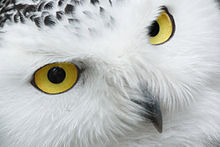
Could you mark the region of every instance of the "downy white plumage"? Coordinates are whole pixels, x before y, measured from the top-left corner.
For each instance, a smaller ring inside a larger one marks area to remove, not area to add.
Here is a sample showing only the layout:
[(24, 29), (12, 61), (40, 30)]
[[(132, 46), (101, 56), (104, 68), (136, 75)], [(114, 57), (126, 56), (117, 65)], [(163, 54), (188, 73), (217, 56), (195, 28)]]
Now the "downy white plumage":
[[(136, 147), (210, 147), (220, 146), (220, 20), (220, 15), (217, 3), (213, 0), (98, 0), (7, 0), (1, 0), (0, 5), (0, 119), (0, 147), (7, 147)], [(78, 80), (72, 88), (60, 94), (48, 94), (36, 85), (35, 73), (44, 66), (54, 63), (66, 63), (68, 62), (77, 66), (79, 73)], [(162, 11), (162, 7), (166, 8), (173, 17), (175, 24), (175, 31), (172, 37), (165, 43), (158, 45), (154, 45), (150, 42), (149, 29)]]

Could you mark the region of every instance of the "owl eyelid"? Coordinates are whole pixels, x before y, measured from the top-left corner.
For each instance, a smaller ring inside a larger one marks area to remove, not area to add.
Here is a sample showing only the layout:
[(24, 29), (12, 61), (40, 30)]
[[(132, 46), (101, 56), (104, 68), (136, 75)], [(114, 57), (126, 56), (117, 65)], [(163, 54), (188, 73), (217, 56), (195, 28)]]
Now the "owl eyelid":
[[(172, 14), (171, 14), (166, 6), (162, 6), (161, 9), (167, 13), (172, 23), (173, 31), (170, 37), (166, 42), (170, 40), (173, 36), (176, 30), (176, 25), (175, 20)], [(164, 43), (165, 43), (165, 42), (164, 41)]]

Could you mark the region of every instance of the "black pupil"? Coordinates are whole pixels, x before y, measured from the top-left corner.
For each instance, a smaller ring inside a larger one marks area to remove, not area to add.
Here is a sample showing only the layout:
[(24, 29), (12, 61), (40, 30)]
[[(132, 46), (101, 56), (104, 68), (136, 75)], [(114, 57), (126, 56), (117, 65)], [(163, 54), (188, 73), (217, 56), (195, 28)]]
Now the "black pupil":
[(63, 82), (66, 76), (66, 74), (64, 70), (65, 69), (63, 69), (59, 67), (55, 67), (51, 68), (48, 72), (47, 76), (48, 76), (49, 81), (55, 84), (58, 84)]
[(154, 21), (150, 27), (149, 29), (149, 33), (150, 37), (154, 37), (159, 33), (160, 29), (159, 25), (157, 21)]

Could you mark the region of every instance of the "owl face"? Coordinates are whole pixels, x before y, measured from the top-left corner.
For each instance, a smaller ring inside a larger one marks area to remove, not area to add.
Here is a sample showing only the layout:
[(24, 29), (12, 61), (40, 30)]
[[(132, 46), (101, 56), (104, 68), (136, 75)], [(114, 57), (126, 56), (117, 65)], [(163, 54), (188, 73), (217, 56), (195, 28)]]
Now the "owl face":
[[(191, 1), (160, 0), (156, 1), (150, 0), (104, 0), (100, 1), (78, 0), (71, 1), (67, 0), (43, 1), (21, 0), (23, 1), (12, 1), (0, 2), (0, 82), (0, 146), (77, 146), (97, 146), (101, 144), (109, 144), (115, 146), (119, 142), (135, 146), (142, 142), (146, 145), (172, 144), (171, 142), (179, 143), (191, 138), (193, 145), (193, 138), (200, 137), (191, 135), (180, 138), (184, 134), (188, 134), (192, 128), (199, 134), (201, 130), (199, 126), (202, 119), (201, 113), (202, 108), (217, 110), (214, 104), (220, 103), (218, 99), (214, 101), (203, 98), (211, 96), (206, 92), (218, 88), (220, 54), (219, 50), (220, 26), (218, 9), (216, 2), (199, 0)], [(205, 106), (206, 103), (213, 103), (211, 107)], [(197, 120), (199, 125), (190, 125)]]

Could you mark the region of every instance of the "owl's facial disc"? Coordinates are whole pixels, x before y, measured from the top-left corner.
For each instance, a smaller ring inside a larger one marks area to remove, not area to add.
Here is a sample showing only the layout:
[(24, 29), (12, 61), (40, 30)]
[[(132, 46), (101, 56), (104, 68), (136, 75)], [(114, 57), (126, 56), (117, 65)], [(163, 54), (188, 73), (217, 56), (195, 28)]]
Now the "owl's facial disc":
[(141, 114), (145, 119), (149, 119), (153, 124), (155, 128), (156, 128), (159, 133), (162, 133), (163, 127), (163, 123), (161, 110), (160, 105), (156, 98), (146, 89), (141, 90), (143, 91), (143, 96), (145, 101), (141, 101), (133, 100), (134, 102), (144, 108), (144, 113), (141, 113)]

